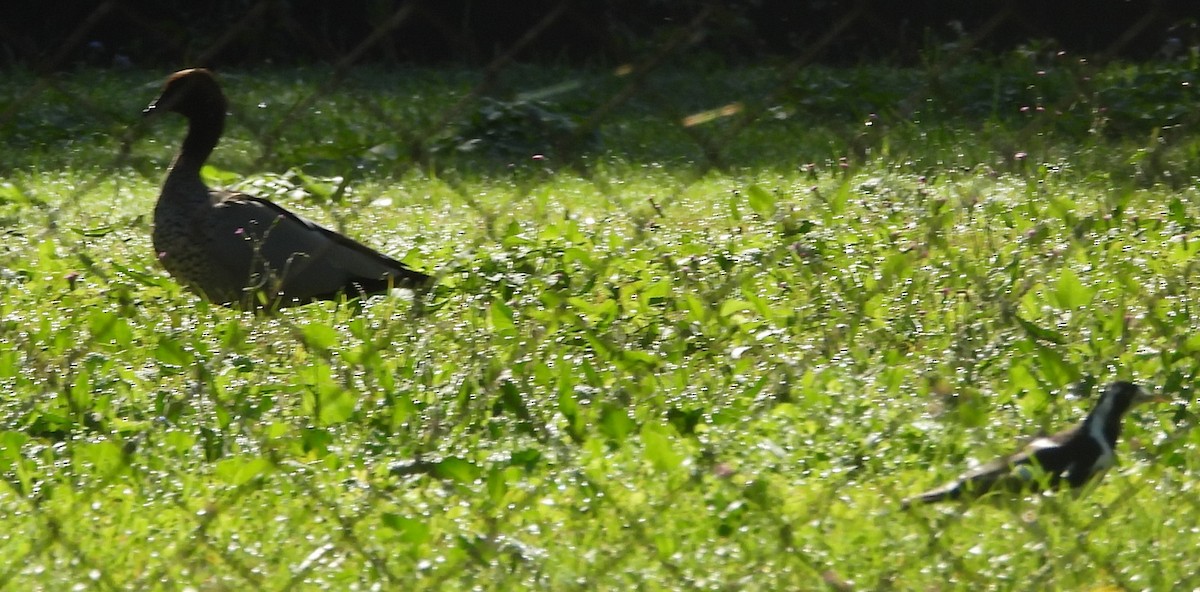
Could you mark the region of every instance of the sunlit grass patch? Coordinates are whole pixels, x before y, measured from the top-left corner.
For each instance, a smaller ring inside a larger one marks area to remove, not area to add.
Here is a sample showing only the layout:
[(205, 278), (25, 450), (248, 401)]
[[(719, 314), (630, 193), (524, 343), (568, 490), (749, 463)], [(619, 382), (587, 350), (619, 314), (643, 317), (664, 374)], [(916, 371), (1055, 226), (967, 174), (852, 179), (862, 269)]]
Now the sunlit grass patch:
[[(222, 73), (234, 106), (227, 137), (214, 153), (212, 179), (260, 194), (439, 277), (428, 296), (399, 293), (358, 303), (323, 303), (259, 317), (206, 304), (174, 284), (159, 268), (147, 238), (158, 182), (183, 128), (142, 129), (134, 124), (160, 73), (80, 72), (60, 81), (66, 91), (29, 105), (0, 170), (0, 387), (0, 532), (0, 584), (39, 586), (299, 588), (661, 588), (808, 589), (826, 585), (878, 588), (1188, 587), (1192, 566), (1197, 435), (1189, 408), (1200, 346), (1192, 316), (1200, 206), (1194, 186), (1196, 141), (1177, 108), (1157, 120), (1153, 104), (1195, 106), (1188, 94), (1105, 88), (1057, 116), (1035, 108), (1080, 96), (1077, 63), (1038, 77), (1015, 57), (997, 64), (965, 64), (931, 87), (925, 73), (872, 67), (807, 71), (780, 92), (770, 69), (730, 72), (667, 71), (597, 127), (597, 142), (579, 154), (410, 153), (411, 144), (480, 78), (474, 71), (364, 71), (290, 116), (287, 110), (321, 85), (322, 69)], [(1120, 451), (1124, 460), (1090, 496), (1036, 498), (1014, 509), (989, 505), (900, 511), (899, 500), (1081, 416), (1099, 384), (1118, 377), (1157, 385), (1181, 404), (1132, 413)], [(608, 73), (519, 70), (505, 88), (547, 88), (563, 76), (579, 82), (546, 95), (562, 113), (583, 117), (618, 85)], [(1088, 131), (1110, 97), (1125, 99), (1109, 127)], [(684, 118), (735, 102), (745, 108), (684, 128)], [(1090, 73), (1100, 85), (1138, 75), (1115, 66)]]

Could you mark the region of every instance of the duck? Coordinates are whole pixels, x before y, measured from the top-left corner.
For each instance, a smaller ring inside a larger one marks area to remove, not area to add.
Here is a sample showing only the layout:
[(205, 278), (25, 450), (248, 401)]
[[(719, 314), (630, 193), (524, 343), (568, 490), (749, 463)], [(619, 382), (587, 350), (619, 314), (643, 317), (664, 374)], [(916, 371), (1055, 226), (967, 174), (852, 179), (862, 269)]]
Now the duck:
[(1120, 435), (1124, 415), (1135, 406), (1149, 402), (1162, 402), (1166, 400), (1131, 382), (1119, 381), (1106, 386), (1094, 407), (1079, 424), (1050, 436), (1034, 439), (1022, 449), (966, 472), (946, 484), (903, 500), (902, 508), (945, 501), (975, 499), (994, 492), (1034, 492), (1046, 489), (1077, 489), (1098, 481), (1116, 462), (1116, 445)]
[(226, 306), (250, 310), (275, 309), (326, 300), (353, 299), (386, 292), (393, 288), (428, 289), (432, 277), (341, 234), (298, 215), (265, 198), (234, 191), (208, 188), (199, 174), (223, 134), (228, 101), (214, 74), (206, 68), (181, 69), (168, 78), (160, 94), (142, 113), (147, 117), (173, 111), (188, 121), (187, 134), (166, 175), (153, 215), (152, 245), (160, 263), (176, 281), (207, 300)]

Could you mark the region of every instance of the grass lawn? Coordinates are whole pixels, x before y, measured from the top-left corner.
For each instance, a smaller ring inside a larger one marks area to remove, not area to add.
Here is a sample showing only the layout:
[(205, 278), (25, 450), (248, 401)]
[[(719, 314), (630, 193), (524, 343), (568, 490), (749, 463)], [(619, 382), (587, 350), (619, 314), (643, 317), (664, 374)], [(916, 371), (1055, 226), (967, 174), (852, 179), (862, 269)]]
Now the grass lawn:
[[(626, 589), (662, 590), (963, 589), (1193, 589), (1200, 532), (1200, 431), (1193, 429), (1200, 342), (1192, 307), (1200, 305), (1200, 105), (1194, 63), (1101, 66), (1033, 52), (977, 62), (803, 70), (785, 78), (780, 68), (673, 65), (649, 74), (625, 101), (611, 101), (634, 79), (607, 71), (517, 67), (504, 72), (485, 100), (471, 99), (481, 72), (363, 68), (332, 85), (325, 68), (222, 71), (233, 114), (207, 173), (213, 183), (256, 192), (440, 277), (438, 287), (419, 303), (402, 293), (356, 305), (318, 304), (262, 318), (208, 305), (178, 287), (158, 266), (150, 245), (150, 219), (160, 180), (185, 128), (178, 117), (143, 124), (138, 115), (168, 72), (86, 70), (45, 78), (14, 70), (0, 80), (0, 184), (0, 586), (15, 589), (309, 590)], [(1034, 496), (1021, 503), (900, 509), (897, 501), (1087, 413), (1101, 384), (1120, 378), (1151, 384), (1178, 403), (1131, 412), (1119, 451), (1123, 461), (1087, 496)]]

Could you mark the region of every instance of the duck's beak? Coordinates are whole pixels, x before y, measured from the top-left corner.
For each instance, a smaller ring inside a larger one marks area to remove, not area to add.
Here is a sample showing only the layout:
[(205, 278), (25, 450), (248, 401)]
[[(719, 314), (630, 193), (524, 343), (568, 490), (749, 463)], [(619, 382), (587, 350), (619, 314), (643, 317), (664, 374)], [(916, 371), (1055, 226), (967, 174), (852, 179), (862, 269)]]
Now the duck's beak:
[(178, 94), (169, 92), (164, 88), (160, 93), (142, 112), (143, 117), (147, 117), (162, 114), (170, 111), (173, 105), (178, 99)]

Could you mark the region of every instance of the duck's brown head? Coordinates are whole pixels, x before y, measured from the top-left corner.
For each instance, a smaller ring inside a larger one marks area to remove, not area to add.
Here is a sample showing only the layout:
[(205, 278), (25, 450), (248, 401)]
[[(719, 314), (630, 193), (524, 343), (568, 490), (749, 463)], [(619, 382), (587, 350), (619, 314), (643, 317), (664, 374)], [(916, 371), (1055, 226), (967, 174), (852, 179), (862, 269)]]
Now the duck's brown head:
[(211, 71), (201, 68), (194, 68), (177, 72), (168, 78), (161, 94), (143, 112), (144, 117), (167, 111), (173, 111), (189, 118), (223, 117), (227, 108), (226, 98)]

